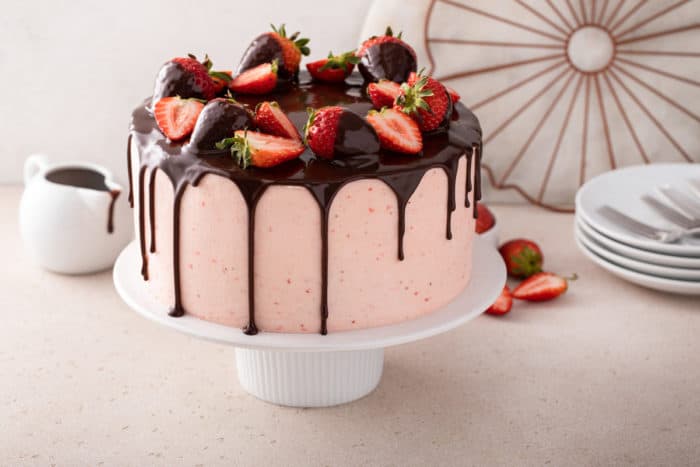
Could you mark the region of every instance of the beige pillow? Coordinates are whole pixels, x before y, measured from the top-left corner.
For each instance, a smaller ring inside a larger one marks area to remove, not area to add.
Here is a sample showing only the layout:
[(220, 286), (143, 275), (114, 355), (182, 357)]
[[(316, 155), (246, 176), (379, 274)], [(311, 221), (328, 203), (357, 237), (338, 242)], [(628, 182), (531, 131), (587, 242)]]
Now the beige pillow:
[(700, 162), (700, 0), (513, 0), (375, 0), (368, 14), (361, 38), (380, 33), (389, 24), (416, 48), (420, 65), (460, 92), (464, 103), (477, 113), (484, 131), (484, 169), (488, 179), (487, 198), (491, 201), (525, 200), (557, 210), (572, 210), (576, 189), (587, 179), (613, 168), (651, 162)]

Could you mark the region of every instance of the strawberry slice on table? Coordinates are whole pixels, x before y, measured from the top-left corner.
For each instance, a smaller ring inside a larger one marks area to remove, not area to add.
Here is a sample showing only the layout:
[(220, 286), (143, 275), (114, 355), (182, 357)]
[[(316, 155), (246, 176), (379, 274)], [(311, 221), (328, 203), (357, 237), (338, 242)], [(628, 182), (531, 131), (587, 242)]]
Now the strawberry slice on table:
[(241, 168), (245, 169), (249, 166), (268, 168), (296, 158), (305, 151), (305, 147), (301, 141), (252, 131), (237, 130), (233, 137), (224, 139), (215, 145), (219, 149), (230, 148), (231, 153)]
[(511, 310), (513, 302), (513, 296), (510, 289), (508, 285), (504, 285), (504, 287), (501, 293), (494, 303), (486, 310), (486, 314), (497, 315), (502, 315), (507, 314)]
[(423, 148), (422, 134), (416, 122), (404, 113), (392, 108), (383, 108), (381, 111), (371, 110), (368, 114), (366, 119), (376, 132), (380, 141), (381, 147), (388, 150), (408, 154), (418, 154)]
[(342, 82), (351, 74), (355, 64), (359, 62), (359, 58), (355, 54), (355, 50), (338, 55), (334, 55), (330, 51), (327, 58), (322, 59), (306, 64), (307, 69), (313, 78), (320, 81), (329, 82)]
[(370, 83), (367, 88), (367, 92), (375, 108), (380, 109), (383, 107), (392, 107), (396, 99), (401, 93), (401, 88), (399, 84), (392, 81), (383, 79), (375, 83)]
[(154, 116), (157, 123), (162, 132), (172, 141), (177, 141), (186, 137), (192, 133), (199, 115), (204, 107), (204, 103), (200, 100), (191, 98), (186, 100), (176, 96), (177, 97), (166, 97), (162, 98), (155, 103), (154, 110)]
[(450, 87), (446, 85), (444, 85), (445, 88), (450, 96), (453, 103), (453, 104), (458, 102), (461, 98), (460, 94), (457, 91)]
[(254, 94), (259, 95), (269, 93), (275, 89), (277, 85), (277, 81), (278, 65), (276, 60), (270, 63), (265, 63), (245, 71), (234, 78), (229, 84), (230, 89), (235, 92), (243, 94)]
[(397, 97), (395, 106), (415, 119), (418, 123), (422, 131), (433, 131), (447, 126), (453, 111), (453, 106), (446, 89), (440, 82), (429, 76), (423, 75), (422, 71), (418, 73), (410, 73), (408, 81), (401, 85), (401, 94)]
[(272, 135), (279, 136), (301, 141), (301, 135), (289, 118), (282, 110), (277, 102), (273, 102), (266, 101), (258, 104), (255, 109), (255, 122), (257, 127), (264, 132)]
[(499, 252), (503, 258), (509, 275), (518, 278), (526, 278), (541, 271), (543, 263), (543, 253), (537, 244), (533, 241), (521, 238), (508, 241), (499, 247)]
[[(558, 276), (552, 273), (546, 272), (539, 272), (526, 279), (513, 290), (513, 297), (521, 300), (534, 301), (545, 301), (553, 299), (566, 292), (568, 288), (568, 283), (567, 279)], [(576, 276), (571, 279), (574, 280)]]

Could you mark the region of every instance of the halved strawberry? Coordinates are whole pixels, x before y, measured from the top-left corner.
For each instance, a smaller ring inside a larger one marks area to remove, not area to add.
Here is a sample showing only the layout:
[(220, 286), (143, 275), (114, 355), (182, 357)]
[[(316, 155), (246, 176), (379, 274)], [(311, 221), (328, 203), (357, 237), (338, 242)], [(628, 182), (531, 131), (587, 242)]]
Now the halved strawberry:
[(157, 101), (154, 107), (154, 116), (157, 123), (162, 132), (172, 141), (180, 140), (191, 134), (197, 121), (198, 117), (204, 106), (203, 102), (197, 99), (183, 99), (179, 97), (164, 97)]
[(377, 83), (369, 83), (367, 90), (368, 94), (375, 108), (380, 109), (383, 107), (390, 107), (394, 105), (395, 100), (401, 93), (401, 88), (399, 84), (392, 81), (383, 79), (378, 81)]
[(255, 109), (255, 122), (257, 127), (264, 132), (274, 135), (289, 138), (296, 140), (301, 141), (301, 137), (299, 132), (286, 114), (282, 110), (277, 102), (270, 102), (266, 101), (258, 104)]
[(420, 73), (410, 73), (407, 83), (401, 84), (401, 94), (396, 100), (396, 105), (399, 109), (413, 117), (418, 123), (422, 131), (431, 131), (448, 126), (453, 110), (453, 106), (446, 89), (440, 82), (431, 77)]
[(386, 149), (392, 151), (409, 154), (417, 154), (422, 150), (423, 146), (421, 131), (415, 121), (405, 114), (395, 109), (388, 108), (384, 108), (380, 111), (372, 110), (367, 114), (367, 120), (377, 133), (381, 146)]
[(230, 89), (236, 92), (244, 94), (266, 94), (274, 90), (277, 84), (277, 76), (278, 68), (277, 61), (270, 62), (259, 65), (242, 73), (234, 78), (229, 84)]
[(503, 289), (501, 293), (494, 303), (486, 310), (486, 313), (494, 315), (502, 315), (506, 314), (511, 310), (513, 301), (513, 297), (509, 288), (508, 285), (504, 285)]
[(446, 85), (444, 85), (445, 88), (450, 96), (453, 103), (453, 104), (458, 102), (461, 98), (460, 94), (457, 91), (450, 87)]
[(355, 56), (354, 50), (338, 55), (334, 55), (331, 51), (326, 58), (306, 64), (307, 69), (313, 78), (320, 81), (331, 82), (342, 82), (350, 75), (356, 63), (359, 63), (359, 58)]
[(546, 301), (557, 297), (567, 291), (568, 287), (567, 279), (558, 276), (552, 273), (546, 272), (539, 272), (525, 280), (513, 290), (513, 297), (523, 300), (532, 301)]
[(230, 148), (232, 156), (236, 158), (238, 165), (245, 169), (249, 166), (268, 168), (296, 158), (305, 151), (305, 147), (300, 141), (262, 133), (242, 130), (237, 130), (232, 138), (227, 138), (216, 144), (218, 149)]

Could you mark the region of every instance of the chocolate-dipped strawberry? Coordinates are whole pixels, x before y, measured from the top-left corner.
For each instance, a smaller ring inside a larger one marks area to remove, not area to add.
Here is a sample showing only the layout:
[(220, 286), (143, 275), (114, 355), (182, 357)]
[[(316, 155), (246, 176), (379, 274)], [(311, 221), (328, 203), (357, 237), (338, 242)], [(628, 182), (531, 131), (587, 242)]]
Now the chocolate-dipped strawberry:
[(209, 100), (216, 96), (217, 86), (210, 76), (211, 61), (207, 57), (204, 63), (199, 62), (193, 54), (187, 57), (177, 57), (165, 63), (161, 68), (156, 78), (153, 99), (154, 103), (164, 97), (179, 96), (183, 98), (195, 98)]
[(409, 115), (416, 121), (423, 132), (429, 132), (448, 128), (454, 107), (448, 90), (438, 80), (420, 73), (410, 73), (407, 82), (401, 85), (401, 92), (395, 101), (395, 108)]
[(276, 61), (278, 65), (278, 75), (281, 81), (293, 80), (297, 78), (302, 55), (309, 55), (310, 51), (307, 45), (310, 39), (304, 38), (298, 38), (299, 33), (297, 32), (288, 37), (284, 24), (277, 28), (271, 25), (273, 31), (264, 33), (253, 40), (246, 50), (241, 60), (236, 75), (259, 65)]
[(379, 140), (375, 131), (372, 127), (364, 118), (348, 109), (340, 106), (327, 106), (317, 110), (309, 109), (309, 117), (305, 129), (305, 138), (308, 145), (317, 156), (328, 159), (359, 154), (368, 154), (377, 153), (380, 148)]
[(198, 118), (190, 140), (190, 147), (193, 151), (198, 153), (216, 150), (216, 143), (230, 136), (237, 130), (251, 128), (255, 125), (250, 111), (246, 107), (232, 99), (226, 98), (216, 98), (205, 105)]
[(381, 36), (373, 36), (362, 43), (356, 54), (360, 59), (358, 68), (366, 82), (374, 82), (385, 79), (400, 83), (405, 82), (411, 72), (415, 72), (417, 68), (416, 54), (412, 47), (401, 39), (401, 33), (394, 37), (391, 27), (387, 27), (385, 34)]

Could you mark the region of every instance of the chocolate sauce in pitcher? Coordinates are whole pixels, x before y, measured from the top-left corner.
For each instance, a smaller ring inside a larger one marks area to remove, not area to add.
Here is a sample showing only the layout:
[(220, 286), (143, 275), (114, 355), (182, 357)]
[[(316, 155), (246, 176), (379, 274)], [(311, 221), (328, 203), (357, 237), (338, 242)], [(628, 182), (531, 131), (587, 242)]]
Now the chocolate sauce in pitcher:
[(92, 169), (82, 168), (58, 168), (48, 172), (45, 177), (49, 181), (58, 184), (93, 190), (106, 192), (110, 195), (111, 199), (108, 210), (107, 232), (111, 234), (114, 231), (113, 218), (114, 205), (121, 191), (109, 188), (106, 183), (105, 176), (101, 173)]

